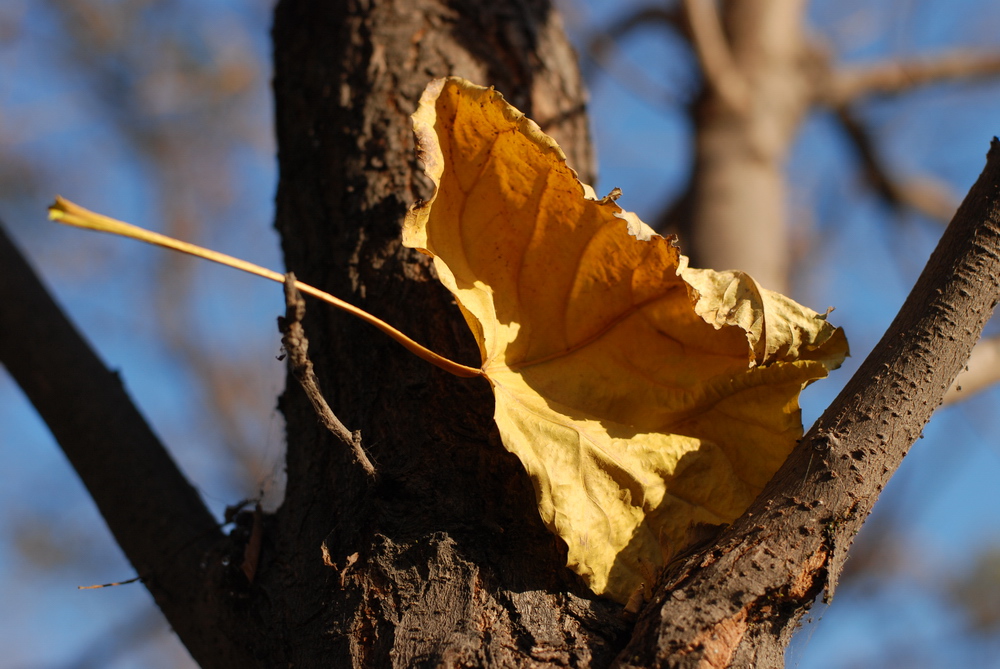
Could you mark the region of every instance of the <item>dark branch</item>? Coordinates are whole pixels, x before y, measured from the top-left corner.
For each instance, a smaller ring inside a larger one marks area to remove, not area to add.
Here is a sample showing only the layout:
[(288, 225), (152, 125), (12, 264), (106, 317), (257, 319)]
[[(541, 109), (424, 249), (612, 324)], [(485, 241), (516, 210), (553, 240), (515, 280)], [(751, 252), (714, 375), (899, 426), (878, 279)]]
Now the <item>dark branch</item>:
[(1000, 297), (1000, 141), (993, 139), (984, 171), (953, 219), (896, 319), (846, 387), (804, 438), (750, 509), (723, 533), (716, 544), (668, 567), (650, 604), (643, 611), (630, 644), (619, 657), (619, 666), (757, 666), (781, 666), (782, 651), (802, 614), (824, 589), (831, 598), (848, 549), (879, 494), (956, 378)]
[(638, 28), (652, 26), (662, 26), (674, 29), (681, 35), (686, 35), (686, 24), (679, 9), (652, 5), (638, 8), (626, 15), (619, 18), (609, 25), (605, 27), (604, 31), (593, 34), (588, 43), (588, 53), (600, 56), (603, 49), (614, 46), (616, 42)]
[(674, 103), (679, 96), (652, 80), (641, 68), (633, 67), (614, 58), (620, 50), (617, 42), (633, 31), (642, 27), (662, 26), (671, 29), (683, 37), (688, 38), (687, 25), (678, 9), (653, 6), (641, 7), (606, 26), (604, 30), (591, 33), (582, 52), (581, 69), (585, 79), (592, 78), (591, 68), (595, 66), (611, 75), (616, 81), (639, 97), (657, 106)]
[(375, 478), (377, 472), (361, 445), (360, 432), (352, 434), (333, 412), (324, 398), (314, 371), (313, 365), (308, 356), (308, 342), (301, 322), (305, 314), (305, 302), (301, 294), (294, 285), (295, 279), (294, 273), (288, 272), (284, 286), (286, 306), (286, 315), (279, 319), (279, 329), (283, 335), (282, 342), (289, 359), (289, 365), (293, 375), (298, 380), (321, 423), (340, 441), (350, 450), (355, 460), (369, 477)]
[[(93, 498), (115, 538), (174, 629), (197, 660), (210, 648), (235, 662), (232, 666), (253, 666), (243, 645), (235, 641), (208, 597), (198, 595), (206, 590), (206, 581), (217, 576), (218, 561), (210, 559), (224, 538), (214, 519), (125, 392), (118, 374), (107, 369), (51, 298), (29, 265), (0, 227), (0, 359), (38, 411)], [(226, 640), (233, 642), (227, 651)]]
[(898, 210), (911, 209), (946, 224), (955, 211), (955, 204), (944, 187), (928, 179), (913, 179), (905, 181), (897, 179), (881, 158), (876, 147), (874, 138), (858, 117), (848, 107), (842, 107), (836, 110), (837, 117), (849, 140), (856, 150), (863, 166), (867, 182), (889, 205)]

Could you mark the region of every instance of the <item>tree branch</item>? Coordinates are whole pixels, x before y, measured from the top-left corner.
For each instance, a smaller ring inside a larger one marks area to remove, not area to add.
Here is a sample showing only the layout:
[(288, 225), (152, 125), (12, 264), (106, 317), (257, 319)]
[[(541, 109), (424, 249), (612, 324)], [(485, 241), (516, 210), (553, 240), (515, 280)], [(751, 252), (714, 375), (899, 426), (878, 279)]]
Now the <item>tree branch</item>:
[(841, 107), (836, 110), (837, 117), (851, 142), (857, 151), (868, 182), (879, 195), (894, 208), (899, 209), (909, 208), (921, 213), (932, 219), (947, 223), (955, 212), (955, 204), (946, 187), (929, 178), (902, 180), (896, 179), (880, 157), (871, 134), (857, 116), (847, 107)]
[(170, 623), (197, 661), (210, 649), (232, 660), (231, 666), (254, 666), (244, 645), (219, 616), (218, 604), (205, 595), (206, 583), (219, 575), (219, 560), (212, 559), (224, 538), (216, 522), (126, 394), (118, 374), (107, 369), (57, 306), (19, 251), (0, 227), (0, 359), (38, 411), (90, 493), (117, 541)]
[(305, 314), (305, 302), (301, 294), (295, 286), (295, 274), (288, 271), (284, 285), (284, 292), (286, 304), (286, 315), (279, 319), (279, 329), (283, 335), (282, 342), (289, 357), (289, 364), (292, 374), (300, 384), (307, 396), (320, 421), (352, 454), (356, 463), (362, 468), (368, 477), (372, 478), (376, 477), (376, 470), (362, 447), (359, 431), (352, 434), (333, 412), (324, 398), (312, 364), (308, 357), (308, 342), (301, 322)]
[(604, 32), (597, 35), (591, 41), (591, 46), (604, 44), (609, 41), (614, 42), (623, 37), (635, 29), (640, 27), (658, 24), (674, 28), (683, 34), (683, 22), (676, 9), (655, 4), (640, 7), (619, 18), (608, 26)]
[(960, 373), (944, 398), (944, 405), (960, 402), (1000, 381), (1000, 337), (993, 337), (979, 342), (973, 350), (963, 371)]
[(954, 380), (1000, 298), (1000, 141), (993, 139), (983, 173), (966, 197), (892, 325), (841, 393), (803, 439), (749, 510), (722, 534), (715, 544), (669, 566), (662, 577), (652, 601), (643, 611), (630, 644), (617, 659), (618, 666), (781, 666), (783, 651), (801, 615), (825, 588), (827, 600), (832, 597), (848, 548), (878, 496)]
[(728, 44), (716, 6), (716, 0), (684, 0), (685, 11), (690, 25), (693, 44), (707, 82), (727, 105), (736, 110), (744, 110), (750, 102), (750, 93), (747, 81), (736, 64)]
[(895, 61), (870, 65), (844, 68), (832, 72), (828, 81), (818, 91), (818, 96), (822, 102), (833, 107), (840, 107), (864, 97), (877, 94), (886, 95), (903, 93), (921, 86), (950, 81), (994, 78), (1000, 74), (1000, 54), (987, 54), (959, 51), (942, 56), (911, 61)]
[[(639, 27), (659, 25), (673, 28), (682, 36), (687, 35), (678, 11), (657, 6), (642, 7), (612, 23), (604, 31), (593, 33), (587, 40), (582, 54), (585, 58), (583, 64), (589, 61), (599, 68), (609, 73), (616, 81), (639, 97), (656, 106), (661, 106), (674, 101), (678, 98), (677, 94), (663, 87), (652, 79), (640, 68), (630, 66), (623, 62), (612, 63), (612, 56), (619, 52), (618, 40)], [(591, 74), (585, 66), (583, 72), (584, 78), (589, 78)]]
[[(947, 187), (931, 178), (918, 178), (901, 181), (893, 177), (890, 170), (883, 162), (878, 154), (873, 137), (861, 121), (847, 107), (837, 109), (837, 116), (849, 138), (857, 150), (869, 184), (891, 206), (898, 209), (909, 208), (937, 221), (947, 223), (956, 208)], [(993, 339), (978, 343), (966, 366), (944, 398), (944, 404), (951, 404), (963, 401), (972, 395), (1000, 381), (1000, 340)]]

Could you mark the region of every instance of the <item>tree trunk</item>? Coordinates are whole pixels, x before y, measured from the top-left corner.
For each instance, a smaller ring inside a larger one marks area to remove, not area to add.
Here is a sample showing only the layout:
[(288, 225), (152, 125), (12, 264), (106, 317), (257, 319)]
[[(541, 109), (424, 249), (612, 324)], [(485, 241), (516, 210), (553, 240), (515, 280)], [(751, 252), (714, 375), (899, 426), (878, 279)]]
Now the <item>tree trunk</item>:
[[(378, 473), (373, 482), (323, 428), (293, 381), (280, 402), (288, 424), (288, 489), (262, 556), (261, 576), (274, 610), (285, 612), (287, 660), (297, 666), (606, 666), (620, 647), (625, 625), (617, 606), (594, 598), (565, 566), (565, 548), (541, 525), (530, 480), (517, 460), (503, 449), (492, 421), (492, 397), (485, 380), (458, 380), (422, 362), (368, 326), (312, 303), (304, 321), (311, 354), (329, 404), (350, 430), (358, 430)], [(591, 157), (578, 66), (553, 8), (544, 0), (516, 3), (377, 0), (322, 3), (282, 0), (274, 25), (276, 103), (280, 174), (276, 216), (288, 268), (301, 279), (352, 301), (447, 356), (478, 366), (476, 346), (450, 295), (436, 280), (427, 258), (400, 245), (400, 226), (409, 204), (431, 192), (416, 163), (410, 115), (430, 79), (452, 74), (494, 86), (559, 140), (585, 181), (591, 179)]]
[(809, 54), (802, 26), (805, 9), (803, 0), (740, 0), (724, 3), (721, 17), (706, 9), (716, 1), (688, 0), (691, 30), (705, 73), (706, 84), (694, 115), (696, 144), (690, 228), (692, 232), (690, 253), (696, 266), (746, 271), (764, 286), (782, 293), (789, 293), (790, 244), (787, 219), (785, 159), (813, 96), (814, 84), (810, 79)]

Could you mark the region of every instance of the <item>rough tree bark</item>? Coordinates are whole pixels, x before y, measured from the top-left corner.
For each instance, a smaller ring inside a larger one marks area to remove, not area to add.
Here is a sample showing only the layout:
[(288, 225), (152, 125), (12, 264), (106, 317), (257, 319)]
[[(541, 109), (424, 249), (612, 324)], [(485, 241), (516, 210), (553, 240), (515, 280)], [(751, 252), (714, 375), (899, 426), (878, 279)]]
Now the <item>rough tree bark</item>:
[[(592, 599), (565, 566), (565, 550), (539, 522), (530, 481), (517, 461), (502, 448), (492, 421), (492, 396), (485, 381), (458, 380), (423, 363), (360, 323), (314, 305), (304, 320), (313, 359), (331, 407), (350, 430), (358, 430), (379, 474), (374, 485), (353, 464), (350, 456), (317, 425), (311, 406), (292, 384), (281, 402), (288, 422), (288, 485), (285, 502), (276, 517), (273, 543), (289, 553), (272, 562), (288, 630), (295, 630), (288, 660), (307, 665), (319, 656), (338, 666), (526, 666), (606, 666), (620, 647), (625, 625), (616, 606)], [(478, 352), (455, 305), (434, 277), (427, 258), (400, 245), (400, 224), (410, 203), (431, 193), (416, 163), (410, 115), (431, 78), (452, 74), (494, 86), (560, 141), (585, 180), (592, 177), (582, 88), (575, 57), (547, 0), (497, 4), (486, 0), (329, 2), (282, 0), (277, 9), (274, 30), (280, 180), (276, 214), (288, 268), (302, 280), (345, 297), (448, 356), (478, 366)]]
[[(234, 533), (224, 538), (110, 376), (87, 358), (77, 335), (63, 325), (41, 338), (61, 317), (0, 237), (0, 356), (42, 412), (161, 608), (197, 661), (206, 667), (347, 666), (776, 666), (796, 620), (825, 586), (831, 593), (847, 547), (884, 484), (955, 376), (997, 299), (999, 150), (994, 147), (986, 170), (885, 340), (747, 514), (702, 552), (671, 565), (633, 631), (618, 605), (594, 598), (565, 566), (565, 548), (540, 524), (527, 474), (501, 445), (492, 423), (490, 391), (482, 380), (458, 380), (414, 358), (366, 326), (316, 304), (309, 307), (304, 323), (316, 372), (334, 411), (349, 430), (358, 430), (377, 473), (373, 479), (344, 445), (321, 425), (298, 383), (290, 382), (280, 404), (288, 422), (288, 494), (275, 515), (241, 514)], [(305, 281), (351, 300), (450, 357), (475, 365), (477, 353), (461, 317), (424, 257), (400, 246), (399, 227), (407, 205), (430, 191), (415, 163), (409, 117), (428, 79), (452, 73), (495, 86), (559, 140), (586, 181), (591, 177), (582, 92), (574, 57), (546, 0), (494, 4), (485, 0), (339, 0), (327, 3), (281, 0), (275, 20), (275, 86), (280, 169), (277, 219), (288, 267)], [(253, 579), (240, 567), (247, 558), (258, 563)]]

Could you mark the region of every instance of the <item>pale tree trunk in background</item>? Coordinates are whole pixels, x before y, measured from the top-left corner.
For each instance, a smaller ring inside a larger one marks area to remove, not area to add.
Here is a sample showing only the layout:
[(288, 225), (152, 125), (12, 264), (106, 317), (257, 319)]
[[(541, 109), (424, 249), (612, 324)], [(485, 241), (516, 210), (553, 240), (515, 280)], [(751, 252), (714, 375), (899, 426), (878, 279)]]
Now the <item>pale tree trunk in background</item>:
[[(698, 267), (745, 270), (764, 287), (786, 294), (794, 293), (791, 274), (795, 261), (789, 217), (787, 158), (804, 118), (816, 106), (834, 112), (858, 155), (871, 190), (894, 208), (918, 212), (947, 224), (958, 204), (945, 188), (930, 178), (899, 180), (878, 156), (873, 141), (850, 107), (866, 97), (898, 94), (938, 82), (996, 78), (1000, 72), (1000, 54), (961, 51), (909, 62), (891, 61), (853, 68), (839, 67), (805, 28), (805, 0), (683, 0), (688, 35), (701, 67), (705, 85), (691, 115), (695, 133), (695, 155), (690, 189), (682, 210), (672, 210), (670, 225), (681, 232), (681, 247)], [(995, 338), (982, 342), (944, 401), (955, 403), (1000, 381), (1000, 342)]]
[(802, 27), (804, 4), (801, 0), (740, 0), (724, 3), (722, 17), (716, 13), (714, 0), (686, 0), (692, 37), (702, 65), (706, 84), (694, 116), (696, 144), (691, 213), (692, 253), (698, 266), (746, 271), (765, 287), (787, 294), (789, 285), (790, 252), (785, 164), (789, 149), (812, 97), (813, 86), (808, 77), (806, 42)]

